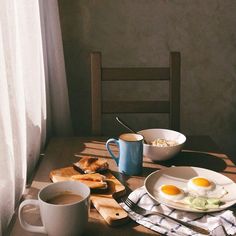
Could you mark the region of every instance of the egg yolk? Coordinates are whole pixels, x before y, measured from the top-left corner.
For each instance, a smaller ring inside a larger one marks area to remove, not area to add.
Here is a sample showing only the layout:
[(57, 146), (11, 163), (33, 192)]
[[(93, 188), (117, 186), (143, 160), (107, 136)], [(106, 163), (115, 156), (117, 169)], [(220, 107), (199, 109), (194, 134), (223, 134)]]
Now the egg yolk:
[(196, 178), (191, 181), (195, 184), (195, 185), (205, 187), (209, 187), (211, 185), (210, 181), (206, 180), (208, 179), (202, 178)]
[(164, 187), (163, 185), (161, 189), (162, 191), (163, 192), (169, 195), (176, 195), (180, 193), (181, 193), (180, 189), (177, 187), (173, 185), (164, 185)]

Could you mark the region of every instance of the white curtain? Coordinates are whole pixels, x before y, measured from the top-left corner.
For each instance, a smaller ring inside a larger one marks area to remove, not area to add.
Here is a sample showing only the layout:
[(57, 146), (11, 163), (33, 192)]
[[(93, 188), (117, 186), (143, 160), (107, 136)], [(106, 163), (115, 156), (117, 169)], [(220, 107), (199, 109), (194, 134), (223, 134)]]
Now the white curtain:
[(71, 128), (68, 96), (65, 71), (60, 27), (58, 6), (56, 0), (0, 0), (0, 235), (4, 235), (6, 228), (9, 223), (26, 185), (27, 178), (35, 168), (40, 152), (43, 148), (47, 137), (51, 135), (71, 135)]

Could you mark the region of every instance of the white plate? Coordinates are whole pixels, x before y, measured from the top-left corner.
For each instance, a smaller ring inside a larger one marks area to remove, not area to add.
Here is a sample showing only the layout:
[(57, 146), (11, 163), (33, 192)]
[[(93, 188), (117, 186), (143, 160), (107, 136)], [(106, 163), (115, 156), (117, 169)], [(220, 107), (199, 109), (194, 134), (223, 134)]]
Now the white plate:
[[(236, 203), (236, 184), (232, 180), (225, 176), (221, 174), (207, 169), (195, 167), (189, 167), (182, 166), (178, 167), (172, 167), (162, 170), (156, 171), (150, 174), (145, 180), (144, 185), (149, 196), (155, 200), (159, 202), (175, 209), (187, 211), (192, 212), (213, 212), (222, 210), (231, 206)], [(215, 209), (211, 209), (204, 211), (199, 210), (191, 208), (184, 204), (174, 202), (166, 201), (158, 197), (158, 189), (161, 185), (166, 184), (172, 184), (185, 190), (188, 180), (197, 176), (201, 176), (205, 177), (210, 180), (211, 180), (216, 184), (224, 187), (228, 192), (222, 199), (223, 203), (219, 208)]]

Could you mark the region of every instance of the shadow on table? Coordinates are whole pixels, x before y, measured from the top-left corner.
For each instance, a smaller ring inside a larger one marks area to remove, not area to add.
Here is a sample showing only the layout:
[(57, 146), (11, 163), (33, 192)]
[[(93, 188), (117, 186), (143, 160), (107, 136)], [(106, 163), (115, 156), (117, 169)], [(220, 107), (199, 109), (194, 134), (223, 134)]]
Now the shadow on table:
[[(115, 227), (111, 227), (106, 224), (101, 224), (101, 222), (98, 222), (97, 219), (90, 217), (86, 232), (84, 235), (87, 236), (93, 236), (97, 234), (105, 236), (106, 235), (118, 236), (123, 235), (134, 235), (145, 236), (149, 235), (149, 236), (153, 235), (157, 235), (157, 233), (146, 228), (142, 228), (138, 229), (138, 224), (135, 222), (130, 220), (129, 222)], [(103, 232), (103, 234), (99, 234), (99, 232)]]
[(217, 157), (213, 155), (204, 153), (184, 151), (182, 152), (171, 159), (166, 161), (158, 162), (155, 163), (168, 167), (173, 166), (189, 166), (205, 168), (218, 172), (219, 172), (223, 171), (226, 167), (227, 166), (224, 160)]

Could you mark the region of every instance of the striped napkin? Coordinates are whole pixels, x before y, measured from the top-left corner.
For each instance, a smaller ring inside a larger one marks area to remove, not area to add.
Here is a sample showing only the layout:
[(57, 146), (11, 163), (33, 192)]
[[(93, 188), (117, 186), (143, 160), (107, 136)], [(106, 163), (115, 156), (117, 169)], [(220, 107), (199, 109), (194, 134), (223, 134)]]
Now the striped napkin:
[[(141, 187), (132, 192), (129, 196), (129, 199), (136, 203), (140, 206), (148, 210), (155, 210), (179, 219), (209, 230), (211, 233), (211, 235), (217, 236), (232, 235), (236, 235), (236, 218), (231, 210), (227, 210), (218, 212), (210, 213), (194, 213), (181, 211), (170, 208), (164, 205), (158, 203), (153, 200), (148, 195), (144, 187)], [(202, 235), (175, 222), (166, 218), (155, 215), (151, 215), (144, 217), (134, 212), (122, 202), (120, 204), (128, 213), (131, 219), (144, 226), (159, 233), (170, 236), (189, 235), (199, 236)]]

